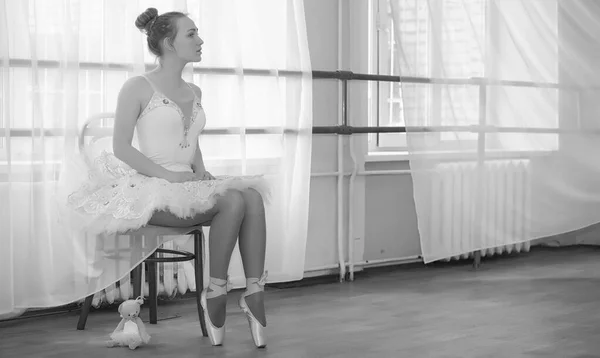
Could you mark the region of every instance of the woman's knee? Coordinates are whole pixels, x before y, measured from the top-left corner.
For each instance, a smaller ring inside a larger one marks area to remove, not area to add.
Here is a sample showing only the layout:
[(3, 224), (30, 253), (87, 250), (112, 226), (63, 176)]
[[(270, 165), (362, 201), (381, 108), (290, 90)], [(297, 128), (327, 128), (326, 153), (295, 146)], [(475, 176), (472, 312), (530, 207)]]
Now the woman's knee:
[(245, 211), (245, 207), (244, 198), (240, 192), (234, 190), (230, 190), (218, 199), (217, 203), (217, 207), (219, 212), (226, 212), (235, 215), (243, 216)]
[(244, 200), (246, 206), (246, 210), (259, 211), (264, 211), (264, 204), (263, 199), (260, 193), (254, 189), (249, 188), (242, 191), (242, 196)]

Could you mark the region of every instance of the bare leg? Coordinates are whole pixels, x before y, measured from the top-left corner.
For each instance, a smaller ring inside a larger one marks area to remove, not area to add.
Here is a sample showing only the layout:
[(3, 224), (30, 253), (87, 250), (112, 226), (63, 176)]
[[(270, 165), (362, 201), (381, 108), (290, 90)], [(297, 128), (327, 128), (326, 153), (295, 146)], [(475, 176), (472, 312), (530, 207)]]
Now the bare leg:
[[(150, 222), (153, 225), (187, 227), (210, 222), (209, 248), (210, 252), (210, 277), (226, 280), (230, 261), (233, 250), (237, 241), (240, 226), (244, 216), (244, 200), (240, 192), (235, 191), (231, 191), (219, 198), (215, 207), (211, 212), (199, 215), (190, 219), (180, 219), (169, 213), (161, 212), (154, 215)], [(207, 300), (208, 305), (207, 309), (212, 323), (217, 327), (222, 327), (225, 321), (226, 313), (226, 301), (227, 297), (223, 295)]]
[[(266, 234), (265, 211), (262, 197), (258, 192), (252, 189), (249, 189), (242, 192), (245, 205), (245, 214), (241, 226), (239, 237), (239, 247), (246, 278), (260, 278), (264, 271), (266, 244)], [(253, 314), (260, 322), (264, 326), (266, 326), (266, 321), (264, 303), (264, 292), (258, 292), (246, 297), (246, 301)]]

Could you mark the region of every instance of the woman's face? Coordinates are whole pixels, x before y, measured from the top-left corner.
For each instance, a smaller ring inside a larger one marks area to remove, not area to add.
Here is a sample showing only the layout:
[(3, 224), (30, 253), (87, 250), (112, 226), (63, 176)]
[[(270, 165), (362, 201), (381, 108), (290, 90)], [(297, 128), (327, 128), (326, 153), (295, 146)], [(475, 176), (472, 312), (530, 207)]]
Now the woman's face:
[(177, 25), (178, 31), (173, 44), (175, 50), (175, 54), (183, 60), (187, 62), (197, 62), (201, 61), (202, 48), (203, 40), (198, 35), (198, 30), (193, 21), (187, 17), (182, 17), (177, 20)]

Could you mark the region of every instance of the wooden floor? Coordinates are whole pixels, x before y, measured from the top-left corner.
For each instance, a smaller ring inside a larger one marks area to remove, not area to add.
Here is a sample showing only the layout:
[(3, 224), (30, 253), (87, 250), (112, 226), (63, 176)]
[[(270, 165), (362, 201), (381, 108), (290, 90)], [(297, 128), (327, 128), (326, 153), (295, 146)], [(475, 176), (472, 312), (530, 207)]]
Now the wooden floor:
[[(587, 247), (559, 249), (534, 248), (531, 253), (486, 260), (478, 272), (473, 271), (468, 262), (445, 264), (404, 266), (391, 269), (373, 269), (357, 274), (355, 282), (341, 284), (333, 282), (293, 288), (268, 288), (268, 348), (258, 351), (252, 343), (245, 318), (238, 310), (235, 303), (240, 291), (231, 291), (228, 309), (226, 341), (223, 347), (212, 347), (208, 339), (201, 337), (194, 300), (188, 299), (159, 305), (159, 324), (147, 326), (152, 339), (150, 344), (132, 351), (126, 348), (105, 348), (104, 342), (120, 320), (117, 311), (96, 311), (91, 313), (86, 331), (76, 331), (77, 312), (0, 323), (0, 357), (216, 357), (456, 357), (562, 357), (600, 357), (600, 249)], [(143, 313), (143, 319), (147, 320), (147, 308)]]

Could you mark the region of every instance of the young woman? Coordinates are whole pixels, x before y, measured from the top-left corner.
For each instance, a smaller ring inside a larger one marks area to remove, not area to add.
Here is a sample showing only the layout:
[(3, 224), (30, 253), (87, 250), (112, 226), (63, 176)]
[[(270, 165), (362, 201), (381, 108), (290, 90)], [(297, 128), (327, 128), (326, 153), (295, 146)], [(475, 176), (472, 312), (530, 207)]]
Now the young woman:
[[(80, 213), (85, 213), (89, 231), (114, 233), (138, 228), (147, 224), (174, 227), (187, 227), (205, 224), (211, 227), (209, 238), (210, 262), (210, 286), (202, 292), (202, 301), (210, 339), (213, 345), (221, 345), (224, 339), (226, 310), (227, 273), (233, 249), (238, 239), (246, 280), (246, 289), (238, 303), (247, 316), (253, 340), (257, 347), (266, 347), (264, 330), (266, 323), (263, 295), (266, 276), (264, 271), (266, 239), (265, 216), (263, 197), (269, 193), (266, 181), (261, 176), (216, 178), (206, 170), (198, 143), (198, 138), (207, 121), (201, 104), (202, 92), (197, 86), (182, 79), (182, 72), (187, 63), (201, 61), (203, 42), (193, 21), (181, 12), (170, 12), (159, 15), (155, 8), (149, 8), (135, 20), (136, 27), (145, 33), (149, 50), (158, 57), (159, 66), (151, 72), (126, 80), (119, 94), (115, 116), (113, 140), (113, 154), (104, 153), (95, 161), (100, 178), (87, 183), (69, 197), (71, 206)], [(139, 150), (131, 144), (135, 128), (137, 132)]]

